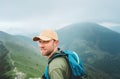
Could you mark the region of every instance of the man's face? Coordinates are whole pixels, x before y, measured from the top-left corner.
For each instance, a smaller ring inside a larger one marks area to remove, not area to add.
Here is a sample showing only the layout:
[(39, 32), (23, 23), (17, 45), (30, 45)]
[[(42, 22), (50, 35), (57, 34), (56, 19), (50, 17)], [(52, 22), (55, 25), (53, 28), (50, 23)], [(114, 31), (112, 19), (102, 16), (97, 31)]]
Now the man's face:
[(55, 40), (43, 41), (45, 40), (40, 40), (39, 42), (39, 46), (41, 54), (44, 56), (49, 56), (54, 50), (57, 45), (57, 42)]

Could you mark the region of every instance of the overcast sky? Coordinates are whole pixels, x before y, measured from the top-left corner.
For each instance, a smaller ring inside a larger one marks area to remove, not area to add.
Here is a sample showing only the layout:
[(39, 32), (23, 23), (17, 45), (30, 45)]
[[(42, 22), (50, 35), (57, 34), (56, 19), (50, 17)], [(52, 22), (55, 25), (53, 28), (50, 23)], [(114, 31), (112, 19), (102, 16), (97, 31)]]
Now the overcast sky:
[(0, 30), (3, 31), (13, 34), (27, 34), (40, 31), (41, 29), (48, 28), (57, 29), (64, 26), (74, 23), (81, 22), (93, 22), (102, 23), (103, 25), (107, 25), (111, 26), (120, 24), (120, 0), (0, 0)]

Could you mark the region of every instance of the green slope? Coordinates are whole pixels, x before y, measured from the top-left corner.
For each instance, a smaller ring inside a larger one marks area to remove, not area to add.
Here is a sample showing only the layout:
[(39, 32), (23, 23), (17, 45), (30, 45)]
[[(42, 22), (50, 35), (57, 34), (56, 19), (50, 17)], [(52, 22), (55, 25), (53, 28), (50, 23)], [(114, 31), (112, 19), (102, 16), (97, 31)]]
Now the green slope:
[[(36, 78), (41, 77), (44, 67), (46, 63), (45, 57), (44, 59), (40, 54), (38, 50), (38, 48), (36, 48), (36, 47), (31, 44), (33, 43), (28, 43), (26, 39), (25, 41), (24, 38), (21, 38), (21, 39), (15, 36), (7, 34), (8, 33), (0, 32), (0, 40), (2, 40), (9, 51), (9, 56), (10, 54), (11, 60), (12, 60), (14, 64), (14, 69), (16, 74), (17, 73), (19, 72), (23, 73), (25, 79), (28, 79), (30, 76), (30, 78), (34, 78), (34, 77)], [(15, 74), (15, 78), (16, 77), (19, 75)]]
[(4, 45), (2, 41), (0, 41), (0, 79), (13, 79), (14, 78), (13, 75), (14, 77), (14, 72), (12, 71), (13, 69), (13, 67), (9, 57), (9, 51), (8, 50)]

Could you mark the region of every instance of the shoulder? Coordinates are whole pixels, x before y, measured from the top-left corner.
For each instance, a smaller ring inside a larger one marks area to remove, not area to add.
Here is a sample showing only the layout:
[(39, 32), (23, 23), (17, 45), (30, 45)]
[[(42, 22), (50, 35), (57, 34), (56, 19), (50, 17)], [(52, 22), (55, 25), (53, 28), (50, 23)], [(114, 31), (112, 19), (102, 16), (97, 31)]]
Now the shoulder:
[(68, 64), (65, 58), (66, 57), (58, 57), (54, 59), (53, 59), (49, 65), (49, 72), (50, 72), (57, 69), (63, 70), (67, 70), (65, 69), (68, 68)]

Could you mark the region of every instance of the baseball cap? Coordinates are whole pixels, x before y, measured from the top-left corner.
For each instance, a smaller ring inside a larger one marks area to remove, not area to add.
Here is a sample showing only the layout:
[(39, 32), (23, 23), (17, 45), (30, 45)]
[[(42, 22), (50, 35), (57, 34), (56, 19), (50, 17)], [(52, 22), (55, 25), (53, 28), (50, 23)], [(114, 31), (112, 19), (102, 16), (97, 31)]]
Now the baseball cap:
[(33, 37), (33, 41), (37, 41), (41, 40), (48, 41), (52, 39), (57, 40), (58, 40), (58, 36), (56, 32), (50, 29), (46, 29), (42, 31), (39, 36), (37, 36)]

